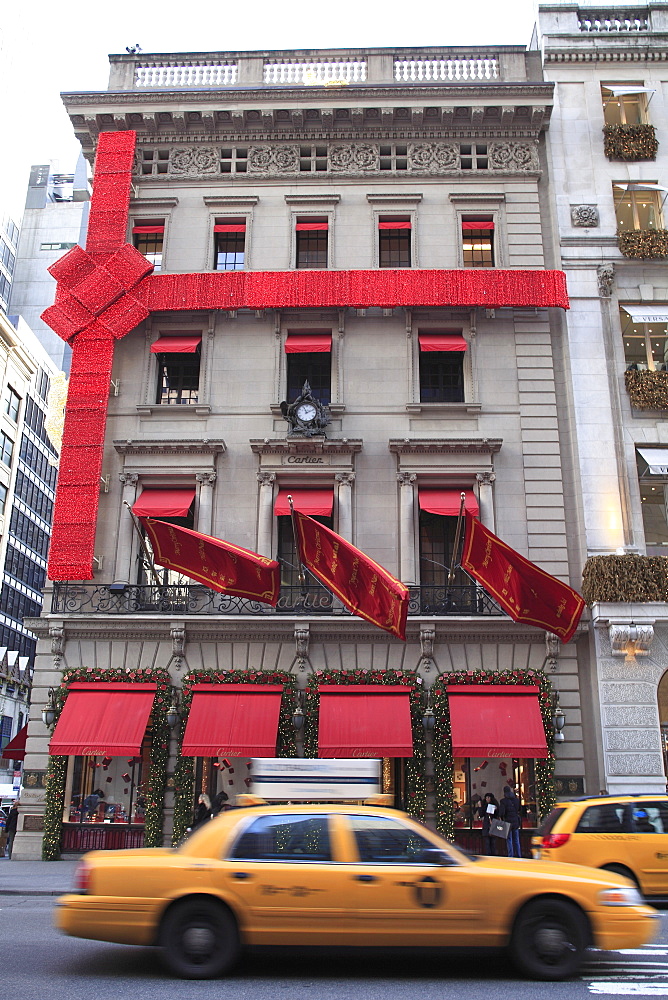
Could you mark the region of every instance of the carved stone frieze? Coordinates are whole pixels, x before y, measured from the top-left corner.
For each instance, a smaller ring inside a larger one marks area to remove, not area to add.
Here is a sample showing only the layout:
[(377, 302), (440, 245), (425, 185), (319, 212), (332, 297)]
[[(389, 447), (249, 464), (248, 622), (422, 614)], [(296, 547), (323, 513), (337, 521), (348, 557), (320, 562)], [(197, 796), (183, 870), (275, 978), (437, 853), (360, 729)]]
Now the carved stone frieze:
[(416, 143), (408, 145), (408, 172), (418, 173), (440, 174), (444, 172), (457, 170), (459, 166), (459, 145), (453, 142), (449, 143), (439, 142), (435, 143)]
[(574, 227), (585, 228), (593, 228), (599, 226), (599, 215), (598, 208), (593, 205), (571, 205), (571, 222)]
[(536, 171), (540, 169), (538, 155), (537, 144), (529, 142), (498, 141), (488, 144), (489, 167), (493, 170), (516, 171)]
[(215, 147), (209, 147), (192, 146), (170, 150), (168, 165), (169, 174), (176, 176), (195, 176), (215, 174), (220, 173), (220, 153)]
[(609, 730), (606, 734), (606, 749), (612, 751), (660, 751), (660, 735), (657, 729), (625, 729), (621, 730)]
[(597, 269), (597, 276), (600, 297), (611, 297), (615, 274), (614, 264), (610, 263), (600, 265)]
[(332, 171), (338, 173), (355, 174), (379, 171), (380, 165), (380, 147), (376, 144), (364, 143), (335, 144), (329, 147), (329, 166)]
[(623, 776), (660, 775), (664, 774), (663, 759), (660, 753), (631, 753), (627, 754), (610, 754), (607, 758), (607, 774), (612, 775)]
[(634, 705), (619, 705), (605, 708), (603, 713), (604, 725), (608, 727), (649, 727), (656, 724), (657, 707), (649, 705), (644, 706)]
[(612, 660), (608, 658), (599, 660), (599, 677), (601, 681), (623, 681), (631, 679), (636, 681), (651, 682), (655, 681), (656, 667), (646, 661), (636, 660), (631, 669), (626, 660), (617, 659)]
[(611, 623), (609, 627), (612, 656), (625, 656), (627, 661), (633, 661), (637, 655), (647, 655), (654, 636), (654, 629), (650, 624), (638, 625), (627, 623)]
[(602, 699), (605, 704), (624, 704), (647, 705), (656, 703), (656, 689), (654, 685), (633, 682), (628, 684), (620, 683), (606, 683), (602, 689)]
[(267, 146), (250, 146), (248, 153), (248, 174), (265, 175), (293, 173), (299, 172), (299, 147), (295, 145)]

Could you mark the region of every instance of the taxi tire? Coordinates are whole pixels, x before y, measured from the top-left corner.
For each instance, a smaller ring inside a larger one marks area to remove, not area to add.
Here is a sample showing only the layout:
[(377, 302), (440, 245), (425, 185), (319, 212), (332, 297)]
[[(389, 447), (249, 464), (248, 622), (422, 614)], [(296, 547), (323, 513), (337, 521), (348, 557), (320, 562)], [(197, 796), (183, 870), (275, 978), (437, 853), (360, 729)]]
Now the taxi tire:
[(542, 981), (561, 981), (574, 975), (580, 967), (590, 936), (586, 918), (576, 905), (562, 899), (546, 898), (533, 900), (523, 908), (516, 919), (510, 945), (511, 958), (517, 969), (529, 978)]
[(631, 880), (640, 891), (640, 885), (638, 880), (634, 873), (627, 867), (621, 864), (611, 864), (602, 866), (601, 870), (609, 871), (625, 877)]
[(240, 941), (236, 920), (225, 907), (216, 901), (200, 897), (193, 897), (174, 904), (166, 913), (161, 926), (159, 938), (165, 964), (174, 975), (186, 979), (206, 979), (218, 977), (231, 968), (237, 960), (240, 950)]

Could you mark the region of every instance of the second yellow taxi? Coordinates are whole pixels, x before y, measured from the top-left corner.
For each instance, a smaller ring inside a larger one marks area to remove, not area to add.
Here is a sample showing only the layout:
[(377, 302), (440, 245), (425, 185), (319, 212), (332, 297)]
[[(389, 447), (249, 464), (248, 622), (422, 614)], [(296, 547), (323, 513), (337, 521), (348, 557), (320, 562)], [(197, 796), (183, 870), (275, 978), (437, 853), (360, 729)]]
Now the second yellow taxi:
[(243, 948), (261, 946), (311, 946), (360, 949), (364, 947), (505, 948), (521, 973), (538, 980), (560, 980), (576, 974), (588, 946), (604, 949), (636, 948), (653, 939), (658, 919), (656, 911), (644, 904), (632, 882), (618, 875), (578, 866), (504, 858), (472, 858), (401, 812), (371, 807), (301, 806), (238, 808), (222, 814), (199, 829), (179, 848), (90, 853), (79, 864), (76, 891), (58, 899), (56, 925), (67, 934), (104, 941), (161, 947), (168, 968), (179, 977), (200, 979), (218, 976), (231, 969)]

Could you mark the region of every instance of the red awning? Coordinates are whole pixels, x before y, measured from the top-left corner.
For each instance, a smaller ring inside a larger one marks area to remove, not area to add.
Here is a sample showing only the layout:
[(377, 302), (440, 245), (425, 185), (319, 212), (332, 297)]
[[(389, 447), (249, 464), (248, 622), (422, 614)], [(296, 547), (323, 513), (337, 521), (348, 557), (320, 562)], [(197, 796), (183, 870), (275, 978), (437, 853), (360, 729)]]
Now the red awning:
[(418, 337), (420, 350), (424, 352), (463, 352), (467, 350), (467, 341), (460, 335), (452, 335), (420, 333)]
[(283, 685), (220, 684), (199, 684), (193, 687), (193, 696), (181, 752), (183, 756), (208, 757), (224, 756), (245, 757), (275, 757)]
[(322, 222), (304, 223), (298, 222), (295, 227), (296, 231), (328, 231), (328, 222)]
[(1, 757), (8, 759), (20, 760), (24, 760), (25, 756), (27, 733), (27, 723), (5, 747), (2, 753)]
[(285, 348), (285, 353), (331, 353), (332, 337), (331, 333), (311, 333), (309, 334), (289, 334), (286, 339)]
[(319, 689), (320, 701), (318, 727), (318, 757), (323, 758), (348, 758), (413, 757), (413, 748), (411, 714), (409, 697), (411, 689), (406, 686), (368, 685), (321, 685)]
[(474, 493), (470, 490), (419, 488), (419, 505), (422, 510), (443, 516), (458, 516), (460, 509), (460, 493), (465, 492), (465, 509), (475, 516), (479, 516), (479, 505)]
[(538, 699), (538, 686), (482, 685), (452, 685), (447, 688), (451, 722), (452, 752), (454, 757), (517, 758), (548, 758), (544, 725)]
[(411, 229), (413, 224), (409, 221), (380, 221), (377, 227), (381, 230), (404, 229)]
[(214, 227), (214, 232), (233, 233), (244, 233), (246, 230), (246, 224), (216, 224)]
[(143, 740), (150, 716), (157, 687), (155, 683), (91, 683), (70, 683), (68, 695), (49, 746), (49, 752), (54, 755), (119, 756), (134, 756), (140, 753)]
[(492, 221), (464, 221), (462, 224), (462, 231), (479, 230), (493, 230), (496, 224)]
[(137, 516), (157, 518), (166, 517), (186, 517), (195, 497), (195, 488), (175, 488), (171, 489), (155, 488), (145, 488), (132, 507), (132, 512)]
[(133, 227), (132, 232), (134, 234), (140, 233), (141, 234), (160, 234), (164, 233), (164, 224), (162, 225), (138, 225)]
[(171, 354), (180, 353), (196, 353), (201, 343), (202, 338), (201, 335), (189, 335), (185, 336), (162, 336), (152, 343), (150, 349), (152, 353), (167, 353)]
[(290, 515), (290, 507), (287, 499), (288, 495), (292, 496), (295, 509), (309, 516), (331, 516), (333, 508), (333, 489), (307, 489), (299, 488), (293, 489), (280, 489), (274, 505), (274, 515), (279, 516)]

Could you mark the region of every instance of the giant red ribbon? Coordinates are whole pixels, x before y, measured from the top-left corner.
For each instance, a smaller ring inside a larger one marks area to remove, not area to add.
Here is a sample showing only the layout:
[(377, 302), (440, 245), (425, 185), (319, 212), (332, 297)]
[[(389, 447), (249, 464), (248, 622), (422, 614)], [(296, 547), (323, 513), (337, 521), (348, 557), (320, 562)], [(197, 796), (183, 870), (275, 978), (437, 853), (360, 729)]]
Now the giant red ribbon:
[(153, 311), (311, 308), (451, 306), (516, 307), (568, 307), (565, 277), (562, 271), (474, 269), (462, 270), (432, 270), (294, 271), (272, 272), (233, 271), (198, 274), (151, 274), (152, 265), (126, 241), (132, 169), (136, 138), (135, 132), (109, 132), (99, 136), (86, 248), (75, 247), (49, 269), (58, 282), (55, 304), (44, 312), (43, 319), (73, 347), (73, 354), (50, 551), (48, 572), (51, 580), (91, 579), (106, 420), (115, 339), (125, 336)]

